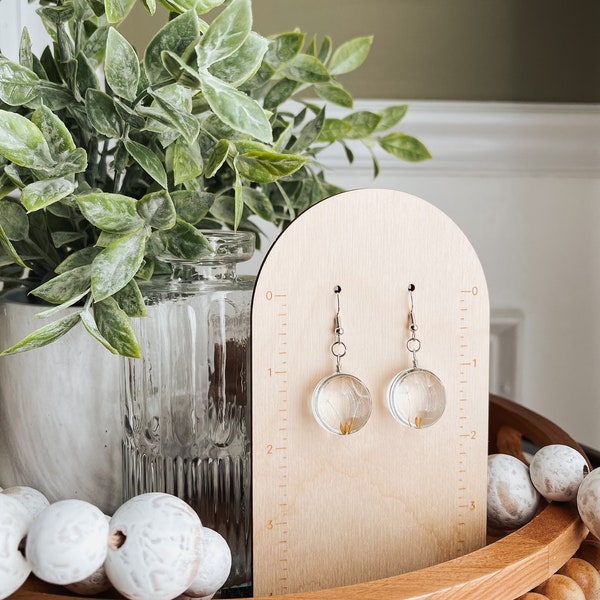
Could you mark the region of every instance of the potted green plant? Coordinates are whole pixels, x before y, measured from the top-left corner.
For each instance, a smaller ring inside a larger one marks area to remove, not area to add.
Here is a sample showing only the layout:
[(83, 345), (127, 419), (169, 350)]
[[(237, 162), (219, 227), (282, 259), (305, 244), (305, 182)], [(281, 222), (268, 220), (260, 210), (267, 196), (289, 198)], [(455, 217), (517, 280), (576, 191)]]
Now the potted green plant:
[[(136, 0), (42, 0), (38, 12), (53, 43), (38, 57), (33, 54), (27, 31), (23, 31), (17, 64), (0, 55), (0, 274), (5, 294), (17, 286), (25, 286), (29, 294), (54, 306), (41, 314), (50, 321), (1, 353), (11, 354), (49, 344), (80, 323), (111, 352), (137, 358), (141, 352), (128, 318), (145, 314), (137, 282), (165, 272), (165, 264), (158, 258), (163, 251), (191, 260), (209, 251), (200, 229), (224, 227), (259, 232), (261, 218), (282, 228), (313, 203), (339, 190), (328, 182), (317, 158), (330, 144), (339, 143), (352, 161), (348, 140), (359, 140), (372, 149), (378, 147), (404, 160), (419, 161), (430, 157), (420, 140), (393, 130), (406, 112), (406, 105), (391, 106), (379, 113), (352, 110), (353, 98), (338, 77), (358, 67), (366, 59), (372, 38), (355, 38), (334, 49), (328, 36), (319, 44), (297, 29), (267, 38), (252, 31), (251, 0), (161, 0), (172, 16), (145, 48), (141, 59), (117, 28)], [(348, 115), (341, 119), (326, 116), (328, 103), (348, 108)], [(157, 8), (154, 0), (140, 0), (151, 13)], [(62, 310), (75, 305), (79, 308), (55, 320)], [(223, 9), (209, 21), (212, 9)]]
[[(380, 149), (404, 160), (419, 161), (430, 157), (422, 142), (397, 130), (408, 106), (395, 105), (378, 112), (352, 111), (353, 99), (338, 78), (363, 64), (372, 43), (370, 36), (353, 39), (334, 48), (329, 36), (318, 42), (297, 29), (266, 38), (252, 31), (252, 0), (161, 0), (171, 16), (144, 49), (135, 49), (116, 29), (137, 0), (41, 0), (38, 11), (52, 42), (39, 56), (33, 54), (27, 30), (22, 33), (18, 63), (0, 55), (0, 279), (5, 300), (24, 287), (29, 303), (0, 303), (0, 332), (8, 337), (0, 361), (0, 486), (24, 484), (39, 488), (52, 500), (67, 497), (88, 498), (109, 514), (121, 503), (121, 423), (118, 382), (121, 356), (139, 357), (141, 352), (131, 319), (147, 314), (140, 288), (142, 281), (156, 282), (169, 271), (164, 255), (191, 261), (213, 252), (202, 230), (223, 228), (253, 232), (259, 241), (263, 221), (283, 228), (310, 205), (340, 190), (328, 182), (318, 155), (334, 143), (352, 160), (353, 144), (365, 144), (372, 153), (375, 175), (379, 170), (376, 153)], [(332, 118), (326, 111), (332, 104), (348, 109), (344, 118)], [(140, 0), (151, 13), (156, 9), (154, 0)]]

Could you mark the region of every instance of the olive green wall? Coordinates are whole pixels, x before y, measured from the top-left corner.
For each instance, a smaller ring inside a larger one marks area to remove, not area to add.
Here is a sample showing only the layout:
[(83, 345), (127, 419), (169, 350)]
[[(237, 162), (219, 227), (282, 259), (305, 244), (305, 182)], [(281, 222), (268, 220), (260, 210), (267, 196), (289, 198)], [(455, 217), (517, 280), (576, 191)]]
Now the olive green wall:
[[(329, 34), (336, 45), (352, 37), (372, 34), (376, 37), (370, 56), (362, 67), (342, 80), (356, 97), (447, 100), (557, 102), (600, 102), (600, 0), (431, 0), (254, 0), (254, 29), (266, 35), (299, 27), (311, 35)], [(144, 19), (143, 10), (137, 10), (124, 25), (126, 35), (142, 44), (158, 20)]]

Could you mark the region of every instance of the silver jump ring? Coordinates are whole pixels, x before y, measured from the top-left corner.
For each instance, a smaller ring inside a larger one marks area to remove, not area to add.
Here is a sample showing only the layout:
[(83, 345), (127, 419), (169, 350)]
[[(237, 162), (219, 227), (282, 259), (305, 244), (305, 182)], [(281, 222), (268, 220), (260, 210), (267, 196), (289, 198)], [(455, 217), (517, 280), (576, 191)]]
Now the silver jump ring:
[(334, 356), (339, 359), (345, 356), (347, 351), (346, 346), (343, 341), (337, 341), (333, 343), (331, 347), (331, 351), (333, 355)]
[(417, 338), (411, 338), (407, 341), (406, 346), (409, 352), (413, 353), (413, 354), (419, 351), (421, 347), (421, 343), (419, 339)]

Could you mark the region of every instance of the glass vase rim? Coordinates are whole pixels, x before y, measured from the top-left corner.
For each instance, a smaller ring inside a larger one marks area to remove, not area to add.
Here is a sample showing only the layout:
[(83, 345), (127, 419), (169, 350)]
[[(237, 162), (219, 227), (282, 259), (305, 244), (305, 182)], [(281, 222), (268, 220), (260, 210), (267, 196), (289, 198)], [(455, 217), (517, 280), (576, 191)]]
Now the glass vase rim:
[(160, 256), (160, 259), (174, 266), (198, 266), (205, 265), (210, 266), (222, 264), (230, 264), (247, 261), (252, 258), (255, 250), (255, 233), (247, 231), (215, 230), (207, 230), (199, 229), (200, 233), (205, 237), (213, 251), (210, 253), (195, 259), (181, 258), (169, 254)]

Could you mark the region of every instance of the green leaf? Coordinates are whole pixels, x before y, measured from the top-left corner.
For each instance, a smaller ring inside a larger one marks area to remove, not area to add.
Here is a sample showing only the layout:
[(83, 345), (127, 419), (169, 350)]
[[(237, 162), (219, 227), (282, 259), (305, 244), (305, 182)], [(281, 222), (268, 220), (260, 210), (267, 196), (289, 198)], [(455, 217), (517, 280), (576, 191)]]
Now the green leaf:
[(242, 180), (237, 170), (236, 170), (235, 174), (234, 193), (234, 230), (238, 230), (237, 229), (242, 219), (244, 206), (243, 191)]
[(38, 171), (49, 177), (57, 178), (85, 171), (88, 165), (86, 151), (82, 148), (75, 148), (75, 150), (63, 155), (55, 166), (50, 169), (45, 169)]
[(143, 317), (147, 316), (147, 312), (143, 297), (141, 293), (138, 285), (133, 278), (126, 286), (114, 294), (113, 297), (117, 302), (121, 309), (130, 317)]
[(297, 156), (290, 154), (281, 154), (270, 152), (248, 152), (250, 153), (241, 154), (236, 157), (234, 163), (237, 170), (243, 177), (251, 181), (265, 184), (274, 182), (281, 178), (292, 174), (304, 165), (308, 159), (306, 156)]
[(11, 106), (20, 106), (28, 103), (38, 97), (39, 93), (39, 78), (33, 71), (26, 67), (13, 62), (0, 55), (0, 99), (7, 104)]
[(349, 139), (362, 139), (367, 137), (374, 132), (381, 119), (380, 115), (367, 111), (359, 111), (349, 115), (343, 119), (345, 122), (350, 123), (352, 127), (346, 136)]
[(89, 121), (97, 132), (109, 138), (120, 138), (122, 129), (122, 122), (111, 97), (98, 89), (88, 89), (85, 96), (85, 108)]
[(329, 64), (329, 72), (333, 75), (338, 75), (350, 72), (356, 69), (364, 62), (368, 55), (373, 41), (373, 36), (355, 38), (344, 43), (337, 48), (333, 55)]
[(243, 200), (245, 205), (249, 207), (252, 212), (268, 222), (273, 222), (275, 215), (272, 203), (266, 195), (259, 190), (245, 186), (243, 188)]
[(19, 64), (28, 69), (33, 70), (33, 64), (34, 64), (32, 51), (31, 40), (29, 33), (26, 27), (23, 27), (21, 34), (19, 48)]
[(64, 108), (75, 102), (74, 96), (69, 90), (58, 85), (50, 81), (40, 80), (40, 100), (49, 108), (54, 111), (62, 110)]
[(398, 132), (393, 132), (380, 139), (379, 144), (385, 151), (403, 160), (411, 162), (419, 162), (432, 158), (424, 144), (414, 137)]
[(142, 0), (142, 2), (144, 6), (150, 15), (154, 15), (156, 10), (156, 1), (154, 0)]
[(110, 27), (106, 26), (102, 26), (97, 28), (88, 38), (84, 43), (82, 47), (82, 51), (86, 57), (91, 60), (99, 61), (103, 60), (105, 52), (107, 38)]
[(0, 357), (39, 348), (51, 343), (63, 336), (79, 322), (80, 318), (79, 312), (78, 314), (69, 315), (38, 329), (21, 340), (21, 341), (0, 353)]
[(76, 57), (77, 65), (76, 82), (79, 93), (81, 97), (85, 97), (86, 91), (98, 87), (98, 79), (94, 70), (94, 68), (90, 63), (87, 57), (81, 52), (79, 52)]
[(27, 266), (23, 261), (19, 255), (3, 229), (0, 225), (0, 247), (4, 250), (5, 254), (12, 259), (11, 263), (15, 263), (24, 268), (27, 268)]
[(408, 104), (404, 104), (400, 105), (388, 106), (378, 113), (381, 119), (375, 131), (385, 131), (397, 125), (404, 117), (408, 109)]
[(202, 175), (203, 171), (203, 160), (198, 143), (189, 145), (179, 139), (174, 143), (173, 166), (173, 179), (176, 186), (194, 179)]
[(90, 283), (91, 269), (90, 265), (86, 265), (77, 267), (60, 274), (34, 289), (31, 294), (47, 302), (54, 304), (62, 304), (83, 293), (90, 288)]
[(33, 112), (30, 120), (35, 124), (42, 133), (48, 145), (50, 152), (55, 159), (62, 159), (64, 155), (76, 149), (76, 147), (71, 134), (63, 122), (46, 106), (42, 106)]
[(306, 151), (319, 137), (324, 126), (325, 118), (325, 110), (323, 107), (316, 117), (304, 126), (297, 139), (290, 149), (290, 152), (300, 154)]
[(72, 269), (82, 266), (91, 264), (93, 260), (101, 250), (100, 248), (93, 246), (88, 246), (71, 254), (55, 268), (55, 273), (60, 274)]
[(331, 81), (333, 82), (322, 84), (316, 84), (314, 88), (318, 96), (324, 100), (346, 108), (353, 108), (353, 97), (340, 83)]
[(212, 76), (207, 72), (201, 83), (202, 91), (212, 110), (223, 122), (239, 132), (245, 133), (267, 143), (272, 143), (272, 133), (271, 126), (262, 107), (252, 98)]
[(305, 83), (319, 83), (328, 82), (331, 77), (326, 67), (316, 57), (304, 54), (299, 54), (288, 64), (281, 69), (281, 74), (291, 79)]
[(274, 67), (278, 67), (287, 63), (299, 54), (305, 42), (305, 34), (298, 31), (288, 32), (275, 35), (269, 38), (269, 46), (265, 57), (265, 61)]
[(73, 297), (61, 304), (57, 305), (38, 313), (34, 316), (37, 318), (46, 318), (54, 315), (75, 304), (81, 300), (88, 295), (90, 290), (88, 288), (80, 294)]
[(352, 129), (352, 124), (343, 120), (334, 118), (326, 118), (323, 127), (317, 141), (324, 142), (334, 142), (347, 136)]
[(200, 36), (200, 32), (197, 15), (194, 10), (190, 10), (170, 21), (159, 30), (150, 41), (145, 50), (143, 62), (147, 77), (151, 84), (168, 78), (169, 74), (164, 67), (161, 56), (163, 51), (169, 51), (178, 56), (182, 56), (187, 48), (196, 42)]
[(219, 79), (228, 83), (235, 87), (239, 87), (243, 83), (249, 80), (258, 70), (268, 47), (268, 43), (265, 38), (254, 32), (250, 33), (240, 48), (228, 57), (214, 63), (210, 67), (210, 73)]
[(141, 228), (135, 232), (122, 236), (99, 253), (92, 263), (92, 270), (91, 281), (93, 298), (98, 302), (107, 298), (125, 286), (135, 275), (143, 260), (148, 232), (146, 228)]
[(0, 110), (0, 154), (18, 165), (34, 169), (41, 168), (48, 168), (54, 165), (47, 142), (39, 128), (26, 118), (16, 113)]
[(116, 29), (111, 28), (108, 33), (106, 51), (105, 66), (104, 70), (106, 79), (112, 90), (119, 96), (128, 100), (132, 101), (136, 98), (138, 86), (140, 78), (140, 68), (136, 52), (126, 39), (116, 30)]
[(195, 224), (199, 222), (205, 217), (215, 201), (215, 195), (209, 192), (177, 191), (171, 194), (172, 199), (176, 210), (177, 216), (182, 220), (191, 224)]
[(151, 193), (144, 195), (137, 203), (137, 212), (143, 218), (147, 225), (155, 229), (170, 229), (176, 224), (176, 214), (174, 205), (169, 193), (165, 190), (160, 191)]
[(30, 212), (38, 210), (56, 202), (64, 198), (73, 192), (76, 186), (73, 182), (63, 178), (36, 181), (28, 185), (22, 190), (21, 201), (24, 207)]
[(286, 78), (283, 78), (275, 83), (269, 90), (264, 98), (263, 105), (266, 110), (274, 110), (284, 102), (290, 98), (299, 87), (300, 83), (294, 80)]
[(154, 152), (145, 146), (132, 140), (125, 140), (124, 144), (127, 151), (142, 168), (160, 185), (164, 188), (168, 188), (167, 176), (162, 162)]
[(99, 333), (108, 343), (113, 348), (121, 355), (132, 358), (141, 358), (141, 350), (133, 329), (129, 320), (126, 314), (118, 305), (114, 298), (107, 298), (102, 301), (97, 302), (94, 306), (94, 317)]
[(196, 48), (198, 64), (198, 68), (207, 68), (211, 65), (230, 56), (240, 48), (251, 32), (252, 22), (251, 0), (232, 0), (228, 6), (216, 17), (200, 40)]
[(106, 15), (109, 23), (117, 24), (122, 22), (126, 17), (135, 3), (135, 0), (104, 0)]
[(167, 252), (177, 258), (188, 260), (194, 260), (210, 254), (214, 251), (204, 236), (192, 225), (178, 219), (177, 223), (174, 228), (167, 231), (161, 231), (159, 235), (162, 242)]
[(222, 139), (215, 145), (206, 165), (204, 176), (208, 178), (212, 178), (224, 163), (229, 153), (230, 148), (230, 144), (228, 140)]
[[(160, 108), (166, 115), (171, 125), (175, 127), (184, 137), (189, 144), (192, 144), (198, 136), (200, 131), (200, 124), (197, 118), (189, 113), (182, 110), (159, 93), (151, 93)], [(191, 109), (191, 101), (190, 103), (190, 111)]]
[(96, 242), (96, 246), (99, 248), (105, 248), (114, 242), (120, 239), (123, 234), (117, 233), (110, 233), (105, 231), (101, 231)]
[(77, 204), (85, 218), (96, 227), (110, 233), (127, 233), (139, 230), (145, 223), (137, 212), (137, 204), (135, 199), (122, 195), (102, 192), (98, 193), (94, 192), (76, 197)]
[(82, 323), (87, 332), (97, 341), (113, 354), (118, 354), (118, 351), (103, 337), (98, 328), (93, 315), (90, 310), (85, 310), (80, 313)]
[(330, 36), (326, 35), (323, 40), (317, 56), (324, 64), (326, 64), (331, 54), (333, 42)]
[(145, 127), (145, 122), (144, 118), (130, 108), (121, 100), (117, 96), (113, 96), (112, 98), (115, 107), (121, 119), (134, 130), (141, 130)]
[(161, 53), (161, 59), (164, 67), (169, 74), (180, 84), (193, 89), (199, 89), (201, 82), (201, 78), (199, 73), (186, 64), (183, 59), (171, 51), (166, 50)]
[(15, 202), (4, 199), (0, 201), (0, 225), (8, 238), (13, 241), (19, 241), (26, 240), (29, 235), (29, 222), (25, 211), (21, 205)]
[(54, 246), (58, 248), (71, 243), (78, 240), (85, 240), (85, 234), (81, 232), (71, 231), (52, 231), (50, 235)]

